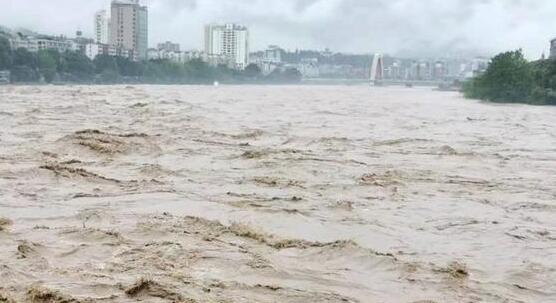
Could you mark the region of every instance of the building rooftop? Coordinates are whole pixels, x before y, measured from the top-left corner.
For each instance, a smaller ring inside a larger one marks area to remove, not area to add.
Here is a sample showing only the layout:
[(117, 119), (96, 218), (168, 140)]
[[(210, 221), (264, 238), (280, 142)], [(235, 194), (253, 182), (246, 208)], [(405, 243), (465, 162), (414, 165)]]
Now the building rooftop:
[(112, 4), (139, 4), (139, 0), (112, 0)]
[(218, 27), (231, 28), (235, 30), (247, 30), (248, 28), (246, 26), (238, 24), (232, 23), (219, 24), (217, 23), (211, 23), (207, 25), (214, 27)]
[(147, 6), (141, 6), (140, 0), (112, 0), (112, 5), (116, 4), (117, 5), (138, 5), (142, 7), (140, 8), (147, 9)]

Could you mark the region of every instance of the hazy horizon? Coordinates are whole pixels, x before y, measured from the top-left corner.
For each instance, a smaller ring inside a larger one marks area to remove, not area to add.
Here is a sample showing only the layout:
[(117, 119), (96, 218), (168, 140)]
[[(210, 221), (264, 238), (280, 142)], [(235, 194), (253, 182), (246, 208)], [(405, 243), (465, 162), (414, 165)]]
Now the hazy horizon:
[[(477, 0), (426, 0), (422, 1), (402, 0), (372, 0), (368, 1), (352, 0), (285, 0), (278, 3), (259, 0), (228, 1), (221, 0), (142, 0), (149, 8), (149, 46), (168, 40), (180, 43), (183, 49), (201, 49), (203, 44), (203, 24), (215, 22), (233, 22), (243, 24), (250, 28), (251, 51), (263, 49), (268, 45), (275, 44), (287, 49), (325, 49), (353, 53), (367, 53), (378, 52), (401, 56), (441, 56), (457, 54), (490, 55), (503, 51), (521, 48), (530, 59), (539, 58), (544, 51), (548, 56), (549, 41), (556, 33), (556, 2), (524, 0), (503, 1)], [(23, 27), (40, 33), (73, 36), (76, 30), (82, 30), (86, 36), (92, 37), (94, 12), (109, 7), (110, 0), (92, 0), (88, 1), (60, 0), (43, 1), (33, 0), (6, 0), (0, 14), (1, 25), (12, 27)]]

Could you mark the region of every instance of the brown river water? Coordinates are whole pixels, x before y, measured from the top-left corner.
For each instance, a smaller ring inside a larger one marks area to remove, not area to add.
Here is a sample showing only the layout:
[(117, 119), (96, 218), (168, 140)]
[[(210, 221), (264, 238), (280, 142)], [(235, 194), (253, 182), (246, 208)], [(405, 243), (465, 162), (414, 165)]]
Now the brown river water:
[(458, 93), (438, 92), (425, 88), (342, 86), (45, 86), (0, 86), (0, 302), (421, 302), (556, 302), (556, 108), (521, 105), (496, 105), (463, 99)]

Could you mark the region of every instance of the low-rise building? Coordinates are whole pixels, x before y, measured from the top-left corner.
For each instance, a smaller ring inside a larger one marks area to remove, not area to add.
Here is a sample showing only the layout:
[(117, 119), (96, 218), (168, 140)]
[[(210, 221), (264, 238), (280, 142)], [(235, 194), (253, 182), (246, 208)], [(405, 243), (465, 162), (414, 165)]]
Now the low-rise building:
[(180, 44), (176, 43), (172, 43), (171, 41), (165, 41), (167, 42), (157, 44), (157, 49), (159, 50), (163, 50), (169, 52), (180, 52)]
[(93, 43), (89, 44), (88, 43), (85, 47), (85, 54), (90, 60), (94, 60), (100, 53), (100, 48), (99, 44)]
[(159, 58), (161, 59), (165, 59), (170, 61), (179, 63), (183, 63), (184, 61), (183, 53), (178, 51), (170, 51), (163, 50), (159, 51)]
[(11, 75), (9, 70), (0, 70), (0, 85), (5, 84), (11, 83), (10, 82), (10, 77)]
[[(322, 70), (327, 68), (329, 66), (320, 66), (317, 58), (308, 58), (306, 59), (302, 59), (301, 62), (294, 67), (292, 66), (294, 68), (298, 69), (304, 78), (317, 78), (323, 73)], [(327, 71), (323, 72), (327, 74)]]
[(183, 53), (183, 57), (186, 63), (187, 62), (196, 59), (200, 59), (202, 60), (204, 56), (204, 52), (197, 50), (192, 50), (188, 51), (184, 51)]
[(263, 59), (265, 62), (278, 64), (282, 62), (282, 54), (283, 50), (278, 46), (274, 45), (270, 45), (264, 52), (264, 56)]
[(185, 63), (194, 59), (205, 59), (204, 53), (200, 51), (195, 50), (185, 51), (171, 51), (164, 49), (160, 49), (150, 48), (148, 51), (148, 60), (167, 60), (178, 63)]
[(278, 68), (281, 69), (285, 63), (282, 60), (282, 56), (283, 50), (278, 46), (274, 45), (270, 45), (268, 48), (262, 51), (255, 52), (250, 54), (249, 59), (249, 64), (256, 64), (260, 69), (263, 75), (267, 75), (271, 73)]
[(122, 57), (127, 58), (132, 61), (139, 61), (139, 53), (135, 50), (131, 50), (120, 48), (112, 45), (106, 44), (90, 43), (85, 46), (84, 51), (85, 55), (90, 59), (93, 60), (99, 55), (105, 55), (115, 57)]
[(71, 41), (62, 36), (57, 37), (53, 36), (25, 36), (20, 34), (10, 41), (13, 49), (24, 48), (31, 52), (38, 52), (39, 50), (52, 49), (56, 50), (59, 52), (64, 52), (70, 50), (74, 50), (75, 44)]
[(76, 31), (76, 38), (68, 38), (64, 36), (55, 36), (41, 35), (27, 36), (20, 33), (14, 36), (10, 41), (12, 49), (22, 48), (35, 53), (41, 50), (51, 49), (63, 53), (67, 51), (76, 51), (86, 55), (89, 59), (93, 60), (96, 56), (101, 55), (118, 56), (127, 58), (133, 61), (139, 61), (139, 54), (137, 50), (132, 50), (123, 48), (108, 44), (96, 43), (94, 39), (83, 37), (81, 31)]
[(72, 47), (71, 50), (76, 51), (78, 51), (82, 53), (86, 53), (86, 51), (87, 45), (96, 43), (94, 39), (88, 38), (83, 37), (81, 30), (76, 32), (76, 37), (68, 40), (72, 43)]
[(204, 53), (203, 57), (203, 61), (204, 61), (210, 65), (213, 66), (223, 65), (230, 66), (230, 61), (229, 57), (225, 55), (221, 55)]

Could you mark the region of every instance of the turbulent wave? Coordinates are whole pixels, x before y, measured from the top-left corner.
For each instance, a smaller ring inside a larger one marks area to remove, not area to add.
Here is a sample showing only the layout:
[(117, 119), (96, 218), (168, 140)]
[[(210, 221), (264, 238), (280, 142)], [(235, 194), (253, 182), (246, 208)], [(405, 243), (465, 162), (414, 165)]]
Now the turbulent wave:
[(555, 137), (550, 135), (556, 111), (552, 108), (496, 106), (459, 99), (458, 95), (422, 89), (308, 86), (291, 87), (235, 86), (205, 87), (109, 86), (39, 86), (0, 86), (0, 142), (0, 302), (393, 302), (432, 303), (451, 302), (552, 302), (556, 297), (555, 226), (556, 188), (552, 178), (556, 170)]

